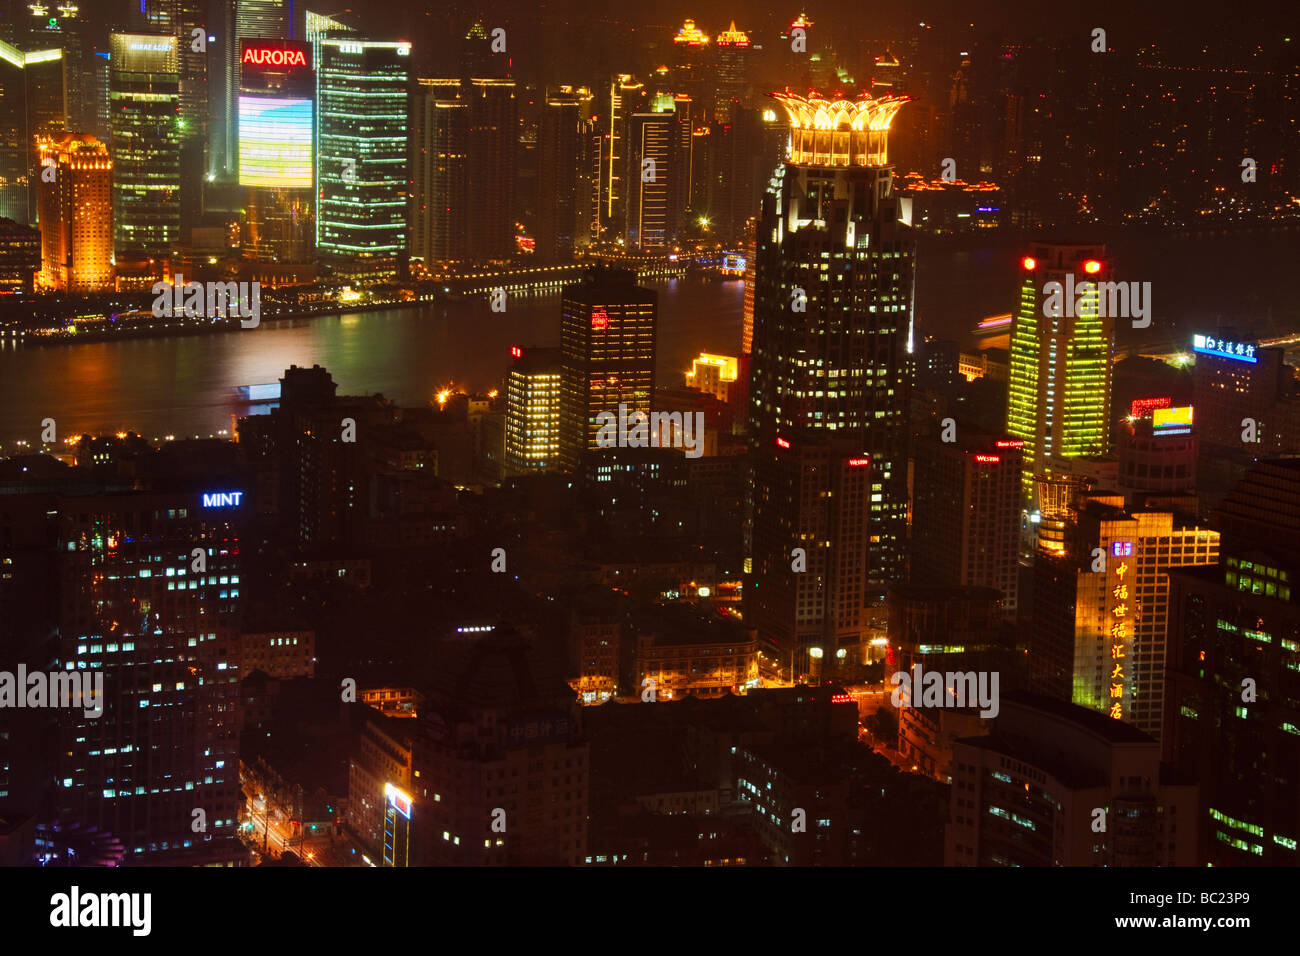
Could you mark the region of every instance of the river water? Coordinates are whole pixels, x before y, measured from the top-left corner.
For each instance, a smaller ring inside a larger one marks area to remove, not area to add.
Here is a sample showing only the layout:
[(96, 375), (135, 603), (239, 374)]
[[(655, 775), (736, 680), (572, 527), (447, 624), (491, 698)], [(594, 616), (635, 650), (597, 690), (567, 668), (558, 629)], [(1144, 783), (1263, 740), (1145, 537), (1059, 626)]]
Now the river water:
[[(289, 365), (323, 365), (331, 371), (341, 394), (380, 393), (404, 405), (427, 403), (438, 388), (452, 383), (471, 392), (498, 387), (510, 361), (510, 347), (559, 344), (559, 296), (543, 296), (511, 296), (505, 313), (491, 313), (485, 299), (275, 323), (218, 334), (36, 347), (0, 344), (0, 453), (11, 453), (17, 439), (37, 443), (43, 418), (55, 418), (60, 438), (86, 431), (136, 430), (147, 437), (211, 435), (230, 429), (231, 415), (249, 413), (234, 388), (277, 381)], [(1300, 258), (1297, 236), (1277, 233), (1207, 241), (1129, 238), (1109, 245), (1123, 278), (1153, 282), (1153, 338), (1176, 336), (1232, 322), (1260, 337), (1300, 331), (1300, 302), (1294, 294), (1292, 277)], [(1006, 236), (973, 250), (924, 245), (918, 256), (916, 311), (918, 329), (958, 340), (983, 316), (1012, 310), (1016, 297), (1016, 263), (1025, 246)], [(737, 355), (741, 336), (743, 282), (685, 279), (650, 283), (659, 293), (658, 379), (663, 384), (680, 384), (692, 357), (703, 350)], [(1136, 333), (1121, 328), (1120, 345)]]

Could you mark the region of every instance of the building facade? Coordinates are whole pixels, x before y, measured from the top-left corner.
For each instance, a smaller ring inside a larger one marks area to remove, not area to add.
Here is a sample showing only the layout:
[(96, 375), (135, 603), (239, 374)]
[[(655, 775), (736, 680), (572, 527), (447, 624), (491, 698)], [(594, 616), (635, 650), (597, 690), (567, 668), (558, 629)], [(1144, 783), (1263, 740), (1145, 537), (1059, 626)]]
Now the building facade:
[(317, 228), (317, 255), (333, 272), (362, 282), (393, 281), (405, 273), (408, 255), (409, 173), (408, 115), (410, 107), (410, 44), (349, 37), (320, 39), (316, 97), (319, 132)]

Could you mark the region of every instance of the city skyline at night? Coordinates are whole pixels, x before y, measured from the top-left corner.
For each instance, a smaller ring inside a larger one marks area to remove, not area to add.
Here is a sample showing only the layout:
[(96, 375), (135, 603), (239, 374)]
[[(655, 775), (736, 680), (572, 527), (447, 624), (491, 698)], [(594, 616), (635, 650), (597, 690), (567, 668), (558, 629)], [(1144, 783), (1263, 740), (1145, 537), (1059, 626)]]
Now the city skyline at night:
[[(309, 943), (346, 919), (395, 926), (539, 925), (568, 871), (611, 868), (595, 906), (639, 927), (631, 869), (864, 868), (933, 880), (938, 929), (1012, 930), (1251, 927), (1284, 910), (1270, 869), (1300, 867), (1300, 321), (1292, 280), (1300, 239), (1300, 14), (1197, 4), (1057, 10), (1024, 0), (871, 8), (841, 0), (616, 8), (584, 0), (531, 4), (272, 0), (0, 0), (0, 866), (16, 874), (12, 919), (164, 937), (222, 888), (235, 907), (214, 923)], [(415, 897), (430, 885), (356, 870), (494, 868), (482, 894), (465, 883), (448, 918)], [(552, 875), (550, 897), (506, 882)], [(709, 915), (753, 901), (740, 884)], [(256, 896), (243, 869), (273, 872)]]

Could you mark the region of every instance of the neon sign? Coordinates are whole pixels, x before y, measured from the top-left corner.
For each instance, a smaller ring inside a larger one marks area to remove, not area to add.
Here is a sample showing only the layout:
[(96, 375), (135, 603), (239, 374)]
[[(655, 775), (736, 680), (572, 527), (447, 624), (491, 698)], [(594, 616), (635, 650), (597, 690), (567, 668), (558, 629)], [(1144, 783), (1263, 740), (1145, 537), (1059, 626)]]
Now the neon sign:
[(1155, 409), (1167, 409), (1172, 407), (1172, 397), (1168, 396), (1156, 397), (1135, 399), (1131, 402), (1130, 415), (1134, 418), (1142, 418), (1150, 416)]
[(385, 795), (389, 804), (406, 819), (411, 819), (411, 797), (402, 790), (390, 783), (385, 783)]
[(861, 467), (870, 465), (870, 458), (864, 457), (859, 457), (857, 458), (852, 458), (847, 461), (848, 466), (853, 467)]
[(259, 48), (249, 47), (244, 52), (242, 63), (263, 66), (307, 66), (305, 52), (301, 50)]
[(1254, 364), (1259, 360), (1255, 357), (1256, 345), (1243, 342), (1236, 342), (1204, 335), (1193, 335), (1193, 351), (1198, 353), (1216, 356)]
[(593, 311), (591, 323), (593, 329), (600, 330), (606, 330), (609, 326), (609, 320), (608, 313), (603, 309), (597, 309)]
[(988, 455), (976, 454), (974, 457), (975, 461), (982, 463), (996, 463), (1000, 461), (1000, 457), (996, 455)]
[(1114, 542), (1112, 545), (1112, 555), (1118, 557), (1125, 557), (1132, 556), (1133, 550), (1133, 546), (1132, 542)]
[[(1125, 676), (1123, 669), (1123, 661), (1126, 657), (1126, 643), (1129, 637), (1129, 588), (1124, 578), (1128, 570), (1127, 563), (1120, 563), (1113, 571), (1119, 582), (1109, 589), (1108, 603), (1112, 602), (1109, 614), (1114, 619), (1110, 624), (1110, 656), (1113, 662), (1109, 677), (1108, 714), (1113, 719), (1122, 719)], [(1124, 544), (1131, 553), (1131, 542), (1116, 542), (1112, 550)]]
[(204, 508), (239, 507), (243, 492), (229, 492), (219, 493), (202, 493), (202, 505)]

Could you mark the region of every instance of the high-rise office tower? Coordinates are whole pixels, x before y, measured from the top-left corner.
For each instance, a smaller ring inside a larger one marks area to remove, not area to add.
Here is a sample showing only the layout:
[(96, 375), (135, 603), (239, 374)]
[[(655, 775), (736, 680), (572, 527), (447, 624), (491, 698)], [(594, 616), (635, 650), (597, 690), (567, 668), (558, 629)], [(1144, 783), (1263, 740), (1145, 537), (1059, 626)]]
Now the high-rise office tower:
[(405, 273), (408, 256), (409, 174), (408, 119), (410, 104), (410, 43), (380, 41), (351, 36), (320, 40), (321, 59), (317, 69), (317, 97), (319, 124), (317, 254), (335, 273), (363, 281), (392, 281)]
[(470, 119), (469, 103), (461, 96), (461, 82), (455, 79), (421, 79), (417, 83), (413, 101), (411, 138), (412, 172), (411, 232), (412, 256), (420, 258), (431, 269), (435, 264), (461, 261), (467, 257), (467, 220), (469, 213), (467, 186)]
[(657, 318), (657, 293), (636, 285), (633, 271), (596, 268), (580, 283), (564, 287), (562, 298), (561, 352), (562, 360), (560, 442), (560, 470), (573, 474), (589, 452), (597, 450), (598, 414), (607, 411), (618, 417), (623, 403), (629, 416), (638, 411), (649, 413), (654, 392)]
[(560, 439), (561, 349), (555, 348), (512, 348), (513, 361), (507, 371), (506, 386), (505, 458), (508, 476), (557, 470)]
[(716, 59), (714, 101), (714, 119), (718, 122), (725, 122), (730, 118), (733, 106), (743, 105), (746, 97), (748, 84), (748, 63), (751, 50), (749, 38), (743, 31), (737, 30), (733, 19), (728, 29), (717, 36), (715, 42), (715, 55)]
[[(749, 424), (754, 470), (749, 497), (750, 546), (747, 619), (776, 653), (802, 662), (814, 647), (839, 659), (862, 650), (873, 622), (870, 607), (882, 607), (886, 588), (905, 576), (907, 504), (907, 356), (911, 334), (913, 251), (910, 227), (900, 220), (887, 157), (888, 126), (903, 100), (829, 101), (784, 93), (774, 94), (790, 114), (791, 138), (787, 161), (772, 175), (758, 224)], [(860, 497), (854, 504), (836, 494), (835, 482), (849, 483)]]
[(24, 51), (0, 40), (0, 216), (26, 224), (36, 222), (37, 183), (39, 175), (35, 145), (36, 136), (58, 136), (64, 129), (66, 119), (64, 93), (64, 52), (57, 48)]
[(339, 18), (319, 14), (307, 9), (304, 13), (302, 39), (312, 47), (312, 61), (319, 68), (321, 57), (320, 42), (328, 36), (338, 37), (343, 34), (353, 34), (357, 31)]
[(911, 580), (917, 584), (942, 587), (977, 586), (997, 589), (1002, 595), (1002, 608), (1014, 619), (1018, 606), (1019, 549), (1021, 516), (1021, 440), (961, 427), (955, 442), (942, 442), (933, 437), (913, 443), (914, 458)]
[[(705, 173), (707, 162), (709, 137), (707, 127), (700, 124), (701, 117), (699, 108), (689, 96), (681, 92), (671, 97), (675, 122), (670, 130), (671, 134), (668, 203), (668, 232), (670, 239), (681, 236), (689, 229), (700, 226), (699, 212), (707, 209)], [(705, 215), (703, 223), (708, 223)]]
[(67, 134), (59, 139), (40, 138), (38, 142), (41, 166), (53, 170), (52, 179), (42, 178), (40, 185), (40, 223), (42, 238), (42, 269), (39, 282), (44, 289), (73, 293), (112, 291), (113, 284), (112, 164), (107, 147), (93, 137)]
[(217, 55), (216, 37), (209, 38), (207, 0), (144, 0), (142, 7), (148, 31), (176, 36), (178, 56), (181, 156), (181, 208), (182, 228), (187, 229), (198, 222), (202, 212), (202, 193), (204, 177), (211, 171), (211, 116), (209, 64)]
[[(1278, 794), (1293, 793), (1300, 782), (1300, 632), (1300, 555), (1271, 532), (1261, 548), (1231, 549), (1225, 544), (1220, 566), (1177, 570), (1171, 573), (1169, 666), (1166, 708), (1165, 754), (1185, 775), (1201, 783), (1200, 832), (1204, 863), (1216, 866), (1270, 865), (1294, 866), (1300, 849), (1300, 814), (1294, 800), (1278, 799)], [(1242, 699), (1247, 680), (1270, 690), (1249, 701)], [(1292, 542), (1300, 531), (1293, 522)]]
[(647, 94), (644, 84), (637, 81), (629, 74), (620, 74), (610, 81), (608, 97), (600, 106), (604, 116), (601, 160), (600, 201), (601, 239), (612, 242), (621, 235), (625, 220), (626, 158), (625, 127), (627, 116), (631, 113), (641, 111), (646, 102)]
[[(1171, 572), (1169, 657), (1165, 739), (1165, 758), (1202, 783), (1199, 829), (1202, 835), (1203, 863), (1217, 866), (1295, 865), (1300, 848), (1300, 806), (1281, 795), (1294, 793), (1300, 771), (1300, 459), (1263, 460), (1250, 468), (1210, 517), (1221, 533), (1221, 564)], [(1253, 696), (1245, 694), (1248, 678), (1258, 690)]]
[(469, 77), (464, 86), (464, 95), (469, 105), (468, 163), (466, 169), (467, 200), (471, 211), (467, 218), (467, 253), (469, 258), (482, 261), (496, 261), (510, 259), (515, 253), (515, 234), (516, 157), (518, 146), (518, 112), (514, 79), (501, 77)]
[(315, 235), (314, 222), (313, 104), (315, 79), (309, 58), (311, 49), (308, 44), (276, 40), (241, 40), (238, 143), (238, 176), (245, 202), (243, 257), (262, 262), (302, 263), (312, 261)]
[(518, 109), (514, 80), (502, 74), (501, 55), (490, 55), (486, 32), (477, 24), (464, 41), (462, 64), (466, 74), (459, 78), (418, 79), (414, 143), (415, 212), (416, 253), (428, 260), (504, 261), (513, 257), (516, 247), (516, 165), (518, 149)]
[(752, 216), (745, 220), (745, 265), (741, 353), (748, 358), (752, 351), (755, 300), (758, 217)]
[(1051, 460), (1105, 455), (1109, 448), (1109, 415), (1115, 318), (1101, 315), (1098, 282), (1108, 281), (1109, 264), (1103, 246), (1058, 242), (1036, 242), (1021, 262), (1021, 289), (1010, 340), (1007, 431), (1025, 442), (1023, 485), (1027, 503), (1034, 498), (1034, 476), (1051, 470)]
[[(1160, 745), (1144, 733), (1081, 708), (1037, 695), (1004, 692), (992, 734), (955, 741), (953, 752), (952, 814), (946, 828), (944, 857), (946, 866), (1193, 866), (1199, 861), (1196, 834), (1185, 821), (1193, 818), (1197, 804), (1197, 784), (1162, 772)], [(1094, 807), (1107, 808), (1105, 833), (1094, 830)]]
[(162, 261), (174, 256), (180, 242), (180, 138), (177, 40), (174, 35), (114, 33), (110, 45), (110, 101), (111, 105), (115, 249), (119, 268), (125, 261), (155, 260), (144, 272), (160, 278), (163, 274)]
[[(1296, 384), (1294, 369), (1284, 361), (1286, 349), (1224, 331), (1192, 335), (1192, 349), (1195, 355), (1193, 407), (1197, 410), (1197, 434), (1216, 454), (1252, 458), (1300, 454), (1300, 387)], [(1246, 443), (1246, 418), (1254, 423), (1255, 443)]]
[(626, 186), (626, 224), (623, 232), (627, 246), (647, 250), (664, 250), (673, 236), (672, 186), (675, 151), (673, 142), (678, 126), (675, 112), (660, 112), (639, 112), (628, 115), (625, 122)]
[(590, 239), (590, 225), (594, 215), (590, 157), (593, 130), (589, 119), (590, 95), (588, 91), (567, 87), (548, 92), (542, 110), (538, 136), (538, 200), (535, 256), (541, 261), (566, 261), (572, 259), (576, 244)]
[(54, 711), (49, 763), (34, 768), (41, 783), (52, 785), (51, 808), (60, 825), (94, 828), (121, 841), (128, 865), (237, 865), (248, 858), (235, 835), (240, 804), (238, 739), (235, 726), (239, 672), (239, 622), (242, 590), (241, 525), (247, 506), (226, 464), (200, 481), (169, 469), (157, 472), (145, 461), (134, 478), (123, 480), (76, 475), (29, 483), (9, 497), (0, 525), (6, 575), (0, 583), (0, 606), (14, 638), (7, 646), (24, 648), (29, 669), (71, 670), (103, 677), (102, 713), (87, 715), (81, 707)]
[(239, 106), (242, 48), (242, 42), (246, 40), (290, 40), (293, 36), (293, 0), (222, 0), (224, 18), (223, 28), (227, 38), (225, 80), (225, 158), (224, 167), (232, 176), (237, 174), (239, 167), (238, 149), (240, 120)]
[(693, 20), (687, 19), (673, 37), (673, 61), (671, 74), (674, 93), (684, 93), (701, 106), (701, 116), (711, 116), (713, 108), (713, 51), (709, 35), (702, 31)]
[[(1067, 672), (1038, 673), (1034, 679), (1044, 691), (1062, 697), (1067, 689), (1073, 702), (1132, 724), (1160, 740), (1163, 720), (1170, 569), (1218, 562), (1220, 533), (1167, 510), (1126, 510), (1122, 495), (1093, 492), (1081, 495), (1071, 507), (1064, 554), (1046, 561), (1041, 551), (1035, 566), (1035, 625), (1030, 652), (1031, 660), (1069, 662)], [(1072, 654), (1067, 654), (1062, 642), (1072, 645)]]
[(709, 129), (707, 158), (696, 163), (698, 208), (707, 214), (710, 235), (731, 246), (745, 241), (745, 222), (759, 205), (763, 187), (780, 161), (779, 154), (770, 148), (770, 137), (765, 129), (760, 111), (734, 105), (727, 122), (715, 122)]

